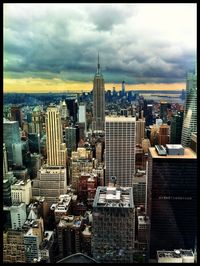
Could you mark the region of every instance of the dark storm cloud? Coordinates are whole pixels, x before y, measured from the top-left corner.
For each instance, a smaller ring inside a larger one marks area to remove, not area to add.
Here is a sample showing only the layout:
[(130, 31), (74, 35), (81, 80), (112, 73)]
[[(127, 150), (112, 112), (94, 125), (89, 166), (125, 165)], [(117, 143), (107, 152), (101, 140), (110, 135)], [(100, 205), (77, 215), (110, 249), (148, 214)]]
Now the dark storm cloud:
[(149, 26), (152, 20), (148, 20), (148, 12), (142, 14), (140, 10), (144, 10), (143, 6), (131, 5), (80, 5), (26, 4), (12, 4), (4, 6), (4, 71), (10, 75), (20, 76), (15, 73), (23, 73), (21, 76), (45, 77), (50, 79), (56, 77), (65, 80), (90, 81), (96, 70), (97, 56), (98, 50), (100, 53), (100, 61), (105, 80), (107, 82), (120, 82), (124, 79), (131, 83), (154, 81), (161, 82), (167, 82), (175, 80), (180, 82), (185, 80), (186, 70), (194, 68), (196, 55), (195, 48), (195, 44), (191, 36), (185, 35), (184, 30), (189, 30), (184, 26), (178, 25), (179, 33), (174, 35), (166, 29), (166, 34), (164, 29), (158, 25), (156, 31)]
[(104, 5), (94, 5), (89, 8), (88, 13), (89, 16), (91, 20), (96, 26), (97, 29), (101, 31), (107, 31), (111, 30), (114, 25), (117, 25), (122, 23), (130, 16), (132, 16), (137, 13), (137, 6), (132, 7), (131, 9), (129, 5), (111, 5), (108, 4)]

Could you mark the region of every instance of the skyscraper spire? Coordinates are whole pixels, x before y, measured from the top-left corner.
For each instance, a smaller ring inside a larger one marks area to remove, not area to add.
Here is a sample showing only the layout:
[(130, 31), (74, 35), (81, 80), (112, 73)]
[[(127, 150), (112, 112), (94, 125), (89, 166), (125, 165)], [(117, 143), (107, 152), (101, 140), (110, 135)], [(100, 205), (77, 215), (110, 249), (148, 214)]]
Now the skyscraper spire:
[(97, 70), (97, 74), (100, 74), (100, 69), (99, 56), (99, 51), (98, 53), (98, 59)]
[(104, 131), (105, 115), (105, 91), (103, 75), (101, 73), (100, 68), (99, 57), (99, 53), (98, 51), (98, 56), (97, 69), (96, 73), (94, 77), (93, 88), (93, 117), (92, 130), (95, 131)]

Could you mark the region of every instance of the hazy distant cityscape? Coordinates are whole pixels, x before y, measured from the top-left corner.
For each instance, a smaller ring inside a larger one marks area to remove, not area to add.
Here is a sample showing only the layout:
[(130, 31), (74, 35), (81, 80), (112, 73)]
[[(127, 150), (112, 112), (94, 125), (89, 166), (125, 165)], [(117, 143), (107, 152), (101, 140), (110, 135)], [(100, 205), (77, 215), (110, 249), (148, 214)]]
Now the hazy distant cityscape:
[[(53, 9), (47, 4), (31, 5), (30, 17), (25, 15), (28, 7), (22, 4), (18, 6), (11, 4), (5, 6), (6, 40), (4, 44), (5, 61), (4, 68), (3, 121), (3, 263), (197, 263), (197, 72), (192, 39), (193, 29), (190, 33), (191, 39), (178, 48), (184, 36), (185, 11), (188, 11), (187, 22), (192, 21), (193, 6), (165, 5), (165, 10), (159, 5), (120, 4), (112, 5), (91, 5), (91, 11), (87, 5), (61, 5), (62, 9), (56, 3)], [(176, 18), (178, 9), (182, 10), (179, 18), (183, 25), (178, 25), (169, 32), (167, 30), (171, 22), (165, 23), (166, 15), (171, 14), (171, 21)], [(158, 37), (153, 36), (152, 42), (145, 34), (145, 29), (150, 33), (155, 26), (154, 15), (167, 27), (156, 26)], [(144, 83), (146, 89), (131, 89), (134, 84), (140, 85)], [(98, 46), (103, 35), (105, 41), (100, 46), (104, 52), (99, 52)], [(144, 14), (150, 25), (142, 24)], [(162, 81), (166, 86), (155, 89)], [(118, 16), (118, 20), (111, 16), (111, 12)], [(176, 90), (171, 84), (175, 84), (180, 87)], [(21, 39), (17, 33), (22, 28)], [(133, 36), (123, 30), (128, 28)], [(43, 33), (38, 25), (44, 25)], [(133, 37), (137, 37), (139, 44), (135, 42)], [(89, 38), (95, 45), (88, 44)], [(19, 14), (15, 15), (15, 7)], [(140, 45), (144, 52), (140, 53)]]

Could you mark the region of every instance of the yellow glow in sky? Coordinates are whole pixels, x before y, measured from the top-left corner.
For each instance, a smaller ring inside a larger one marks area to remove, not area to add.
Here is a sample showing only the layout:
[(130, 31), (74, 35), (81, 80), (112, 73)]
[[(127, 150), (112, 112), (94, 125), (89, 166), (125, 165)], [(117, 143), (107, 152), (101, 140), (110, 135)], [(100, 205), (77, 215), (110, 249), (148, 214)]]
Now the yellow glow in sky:
[[(5, 78), (4, 81), (4, 90), (3, 88), (4, 93), (12, 92), (19, 93), (36, 93), (63, 92), (72, 91), (76, 92), (87, 91), (91, 91), (93, 87), (93, 81), (89, 82), (63, 81), (59, 79), (53, 79), (27, 78), (15, 79)], [(186, 88), (186, 83), (172, 83), (168, 84), (164, 83), (148, 83), (146, 84), (134, 84), (130, 85), (126, 84), (125, 87), (127, 91), (130, 90), (181, 90)], [(114, 86), (118, 92), (121, 88), (121, 84), (109, 83), (105, 83), (105, 89), (107, 90), (111, 89), (112, 90)]]

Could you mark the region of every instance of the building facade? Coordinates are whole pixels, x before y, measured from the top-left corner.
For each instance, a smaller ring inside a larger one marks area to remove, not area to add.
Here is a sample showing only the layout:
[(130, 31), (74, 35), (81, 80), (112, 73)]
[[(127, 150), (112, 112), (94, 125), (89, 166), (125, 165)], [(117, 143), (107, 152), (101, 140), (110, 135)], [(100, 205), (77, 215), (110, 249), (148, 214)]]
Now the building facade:
[(93, 205), (93, 216), (92, 239), (92, 243), (91, 245), (93, 258), (99, 262), (104, 263), (108, 262), (109, 263), (132, 263), (133, 261), (134, 244), (135, 232), (135, 210), (133, 200), (132, 192), (132, 188), (128, 187), (124, 188), (108, 187), (98, 187)]
[[(13, 149), (13, 145), (15, 144), (19, 144), (21, 143), (19, 127), (19, 123), (18, 121), (14, 121), (4, 120), (3, 123), (3, 139), (6, 146), (7, 151), (8, 165), (10, 167), (15, 163), (14, 158)], [(21, 152), (18, 155), (21, 159), (22, 155), (22, 151), (19, 151)]]
[(25, 235), (24, 233), (24, 243), (25, 247), (26, 261), (28, 263), (32, 263), (36, 261), (39, 261), (40, 257), (39, 244), (40, 244), (38, 236), (34, 234), (32, 229), (31, 227)]
[(86, 105), (84, 104), (80, 104), (79, 107), (79, 111), (78, 115), (79, 113), (78, 119), (79, 123), (84, 123), (85, 126), (84, 127), (85, 132), (87, 130), (86, 119)]
[(17, 203), (19, 204), (15, 203), (17, 204), (13, 204), (10, 208), (11, 219), (12, 229), (19, 229), (17, 228), (21, 229), (23, 225), (26, 220), (27, 215), (26, 212), (26, 204), (24, 203)]
[(59, 249), (59, 255), (60, 259), (65, 258), (63, 257), (68, 256), (77, 253), (81, 251), (81, 231), (83, 224), (83, 218), (80, 216), (69, 215), (67, 216), (63, 216), (60, 220), (59, 224), (57, 226), (58, 243)]
[(36, 106), (33, 110), (31, 118), (32, 120), (32, 133), (35, 133), (40, 135), (40, 136), (42, 135), (42, 131), (43, 121), (42, 114), (41, 110), (39, 106)]
[(77, 128), (75, 127), (66, 127), (65, 130), (65, 140), (67, 148), (68, 154), (70, 156), (71, 156), (71, 152), (76, 150), (77, 145), (76, 140), (76, 134)]
[(29, 204), (32, 197), (32, 195), (31, 180), (29, 179), (25, 180), (18, 180), (15, 184), (11, 185), (11, 191), (12, 203), (22, 203), (22, 202), (26, 204), (27, 205)]
[(138, 119), (140, 120), (136, 121), (136, 144), (142, 145), (140, 144), (142, 144), (142, 139), (144, 139), (145, 135), (145, 120), (144, 118), (142, 119)]
[(12, 106), (11, 109), (11, 120), (13, 121), (17, 121), (19, 122), (19, 126), (22, 127), (22, 114), (21, 107), (19, 106)]
[(182, 127), (183, 123), (183, 112), (177, 112), (177, 114), (173, 116), (171, 121), (170, 136), (170, 143), (173, 144), (180, 144), (181, 142)]
[(38, 172), (37, 178), (33, 180), (32, 195), (35, 196), (40, 196), (45, 197), (46, 200), (48, 204), (56, 203), (58, 200), (60, 195), (66, 193), (67, 179), (66, 168), (62, 167), (52, 167), (48, 166), (50, 167), (45, 167), (41, 168)]
[(61, 121), (61, 116), (59, 110), (56, 106), (51, 106), (47, 108), (46, 119), (46, 133), (47, 137), (46, 141), (47, 147), (47, 164), (50, 166), (66, 166), (66, 146), (63, 142), (63, 135)]
[(169, 129), (170, 129), (168, 125), (166, 124), (164, 124), (160, 126), (158, 136), (158, 144), (160, 145), (167, 146), (165, 145), (169, 143), (169, 141), (170, 134)]
[(167, 121), (168, 109), (170, 108), (170, 104), (167, 102), (165, 102), (161, 101), (160, 104), (160, 118), (162, 119), (163, 123), (167, 123)]
[(24, 232), (20, 230), (9, 230), (3, 234), (3, 262), (6, 263), (24, 263), (26, 262), (26, 258), (24, 240)]
[(186, 99), (184, 111), (184, 118), (182, 131), (181, 144), (185, 147), (190, 147), (191, 135), (193, 132), (197, 132), (197, 75), (192, 73), (188, 73), (186, 87)]
[[(156, 258), (156, 250), (172, 250), (178, 247), (185, 249), (194, 249), (197, 226), (197, 164), (197, 158), (195, 153), (191, 149), (187, 148), (184, 149), (184, 155), (180, 155), (182, 148), (178, 148), (182, 145), (172, 145), (168, 145), (168, 152), (166, 156), (162, 156), (158, 154), (155, 148), (149, 148), (148, 172), (147, 191), (147, 214), (150, 219), (150, 224), (149, 239), (150, 243), (149, 248), (149, 254), (151, 259)], [(168, 155), (169, 151), (175, 155)]]
[(135, 145), (136, 139), (135, 141), (136, 129), (136, 122), (134, 117), (125, 117), (121, 116), (117, 117), (111, 116), (112, 117), (106, 116), (105, 131), (105, 167), (106, 165), (105, 174), (105, 184), (108, 185), (112, 176), (116, 176), (116, 184), (122, 186), (132, 186), (133, 182), (133, 175), (135, 171)]

